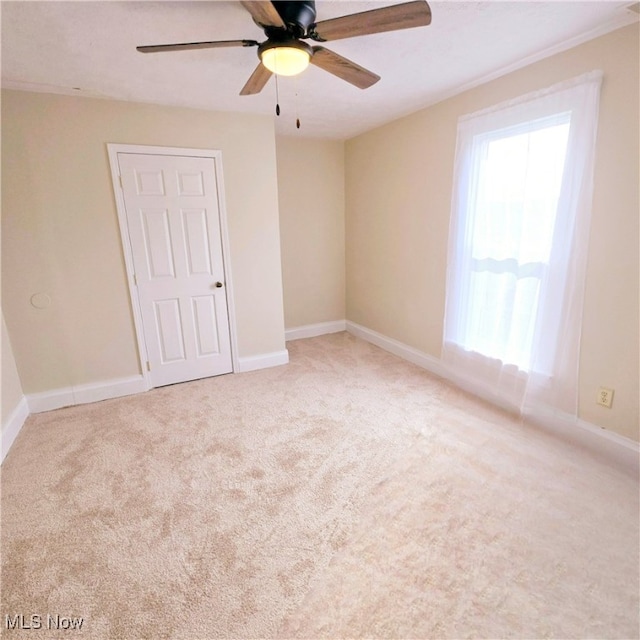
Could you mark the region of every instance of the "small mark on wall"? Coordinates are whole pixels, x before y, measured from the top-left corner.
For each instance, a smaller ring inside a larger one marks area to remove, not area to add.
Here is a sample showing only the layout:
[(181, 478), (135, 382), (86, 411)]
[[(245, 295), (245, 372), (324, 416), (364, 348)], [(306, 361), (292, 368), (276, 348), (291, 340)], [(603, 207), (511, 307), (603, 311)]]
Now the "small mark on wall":
[(34, 308), (41, 309), (45, 309), (50, 306), (52, 301), (50, 296), (45, 293), (36, 293), (31, 296), (30, 300), (31, 304)]

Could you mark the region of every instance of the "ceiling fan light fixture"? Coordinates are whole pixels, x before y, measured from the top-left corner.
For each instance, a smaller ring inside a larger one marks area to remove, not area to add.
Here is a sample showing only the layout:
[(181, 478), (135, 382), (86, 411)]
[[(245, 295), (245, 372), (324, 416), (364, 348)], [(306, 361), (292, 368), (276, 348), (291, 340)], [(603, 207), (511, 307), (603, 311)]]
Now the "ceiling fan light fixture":
[(273, 74), (294, 76), (303, 72), (310, 63), (360, 89), (366, 89), (380, 80), (379, 76), (354, 62), (322, 46), (311, 46), (301, 41), (308, 39), (321, 43), (328, 41), (413, 28), (431, 24), (431, 11), (426, 0), (395, 0), (395, 4), (316, 22), (315, 0), (240, 0), (240, 4), (251, 16), (255, 24), (263, 30), (267, 40), (261, 43), (251, 39), (205, 41), (139, 46), (135, 48), (140, 52), (146, 53), (230, 47), (256, 47), (260, 62), (240, 91), (240, 95), (254, 95), (262, 91)]
[(305, 43), (298, 41), (294, 41), (283, 44), (277, 44), (259, 49), (259, 53), (262, 63), (268, 70), (277, 75), (290, 76), (296, 75), (304, 71), (308, 67), (312, 53), (312, 49)]

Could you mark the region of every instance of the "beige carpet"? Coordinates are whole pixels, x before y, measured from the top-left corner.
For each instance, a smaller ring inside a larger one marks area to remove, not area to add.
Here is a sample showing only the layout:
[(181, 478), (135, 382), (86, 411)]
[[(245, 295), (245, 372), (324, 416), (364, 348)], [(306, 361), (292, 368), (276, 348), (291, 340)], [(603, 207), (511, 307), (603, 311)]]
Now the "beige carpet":
[[(525, 426), (390, 354), (344, 333), (289, 343), (291, 362), (288, 366), (167, 387), (137, 396), (30, 416), (2, 466), (2, 630), (6, 638), (533, 638), (639, 638), (639, 533), (638, 481), (606, 462)], [(49, 616), (84, 618), (81, 631), (48, 632)], [(43, 631), (6, 629), (19, 615), (39, 616)]]

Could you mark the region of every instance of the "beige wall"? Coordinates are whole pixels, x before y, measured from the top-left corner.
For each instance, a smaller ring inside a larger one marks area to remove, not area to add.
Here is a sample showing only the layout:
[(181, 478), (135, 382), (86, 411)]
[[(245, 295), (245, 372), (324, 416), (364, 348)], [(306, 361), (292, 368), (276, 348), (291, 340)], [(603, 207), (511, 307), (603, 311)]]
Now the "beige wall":
[[(284, 325), (282, 295), (274, 124), (270, 117), (218, 113), (113, 101), (10, 91), (2, 93), (2, 272), (3, 306), (24, 391), (30, 393), (138, 374), (136, 345), (110, 173), (106, 143), (118, 143), (216, 149), (222, 152), (240, 357), (276, 352), (284, 349)], [(46, 309), (35, 309), (29, 302), (34, 293), (48, 293), (53, 303)]]
[[(586, 287), (580, 372), (580, 418), (638, 440), (639, 388), (638, 366), (639, 214), (639, 36), (637, 26), (629, 26), (539, 62), (346, 142), (347, 318), (436, 357), (440, 357), (445, 296), (446, 261), (457, 117), (594, 69), (604, 70), (595, 172), (592, 227)], [(612, 410), (599, 407), (594, 402), (599, 385), (616, 389)]]
[(291, 137), (280, 137), (276, 139), (285, 319), (285, 326), (289, 328), (335, 320), (344, 320), (345, 312), (344, 147), (344, 142)]
[(21, 401), (23, 397), (23, 392), (14, 357), (10, 339), (7, 330), (3, 314), (2, 323), (0, 348), (1, 358), (1, 396), (0, 400), (1, 406), (1, 411), (2, 429), (6, 426), (8, 419)]
[[(24, 391), (29, 393), (137, 374), (136, 348), (106, 150), (106, 142), (222, 149), (241, 357), (282, 350), (283, 328), (347, 318), (439, 358), (441, 346), (445, 292), (446, 255), (457, 117), (595, 68), (604, 70), (580, 372), (580, 417), (638, 440), (638, 135), (638, 30), (633, 25), (542, 61), (347, 142), (275, 137), (271, 118), (9, 91), (2, 92), (2, 268), (3, 306)], [(611, 411), (594, 405), (595, 393), (600, 384), (617, 390)], [(52, 305), (39, 311), (28, 303), (32, 293), (49, 293)], [(281, 241), (285, 304), (283, 318), (280, 245)], [(343, 219), (346, 210), (346, 255)]]

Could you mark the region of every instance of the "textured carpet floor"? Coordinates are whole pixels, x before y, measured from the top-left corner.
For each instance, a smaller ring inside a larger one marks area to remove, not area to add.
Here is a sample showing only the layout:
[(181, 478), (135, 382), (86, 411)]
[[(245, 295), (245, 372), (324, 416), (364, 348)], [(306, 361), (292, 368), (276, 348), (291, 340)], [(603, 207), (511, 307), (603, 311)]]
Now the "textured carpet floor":
[[(2, 637), (153, 638), (637, 638), (639, 634), (638, 480), (583, 451), (527, 427), (390, 354), (344, 333), (289, 343), (291, 363), (283, 367), (172, 386), (131, 397), (30, 416), (2, 466)], [(83, 618), (81, 631), (52, 632), (47, 615)], [(17, 616), (41, 616), (42, 631), (7, 629), (7, 616), (15, 627)]]

